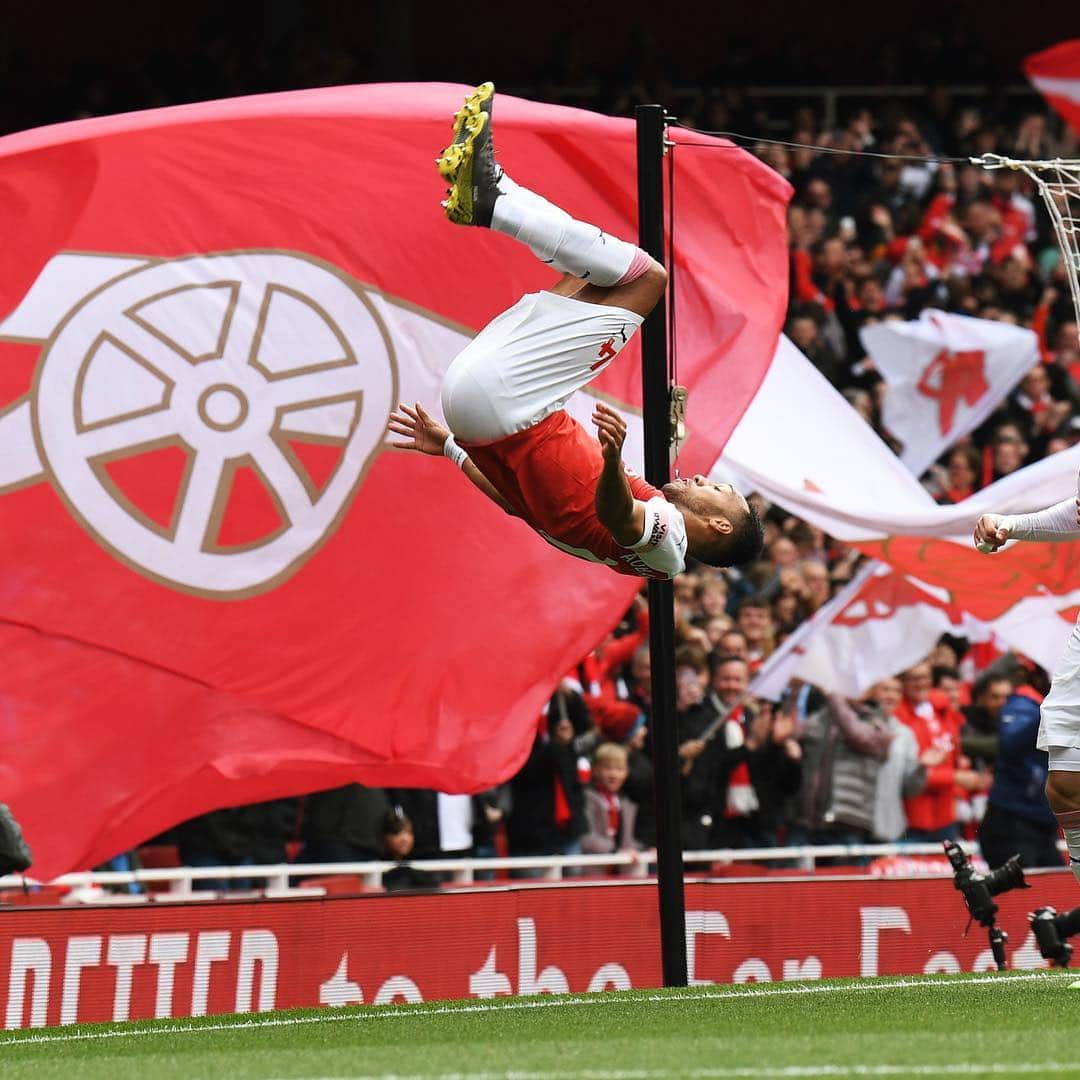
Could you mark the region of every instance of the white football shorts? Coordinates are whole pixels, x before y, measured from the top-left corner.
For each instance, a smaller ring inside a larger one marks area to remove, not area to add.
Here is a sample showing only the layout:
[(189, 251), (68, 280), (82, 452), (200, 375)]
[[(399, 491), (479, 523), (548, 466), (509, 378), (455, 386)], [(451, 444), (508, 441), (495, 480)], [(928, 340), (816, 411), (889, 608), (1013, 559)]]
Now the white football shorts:
[(1042, 704), (1040, 712), (1040, 725), (1037, 746), (1050, 752), (1050, 768), (1065, 771), (1080, 771), (1080, 624), (1069, 637), (1062, 657), (1055, 669), (1050, 690)]
[(570, 396), (586, 385), (611, 363), (641, 325), (643, 317), (623, 308), (586, 302), (548, 292), (528, 294), (486, 326), (452, 362), (442, 383), (442, 407), (448, 426), (460, 442), (489, 443), (531, 427), (563, 407)]

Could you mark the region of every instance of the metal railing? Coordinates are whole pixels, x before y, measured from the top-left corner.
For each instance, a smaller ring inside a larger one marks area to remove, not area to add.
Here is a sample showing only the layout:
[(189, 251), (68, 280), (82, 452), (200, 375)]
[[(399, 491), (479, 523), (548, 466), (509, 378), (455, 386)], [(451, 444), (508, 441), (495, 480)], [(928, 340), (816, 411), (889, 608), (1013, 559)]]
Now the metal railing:
[[(45, 883), (27, 875), (27, 886), (65, 887), (76, 890), (94, 886), (110, 887), (168, 885), (168, 891), (145, 894), (108, 894), (109, 902), (169, 901), (210, 898), (214, 893), (207, 890), (194, 891), (194, 881), (263, 881), (257, 891), (263, 896), (322, 896), (325, 888), (295, 885), (297, 879), (348, 876), (357, 877), (365, 889), (381, 889), (383, 874), (400, 864), (384, 860), (350, 863), (294, 864), (247, 866), (146, 868), (132, 871), (90, 871), (65, 874)], [(489, 874), (501, 871), (540, 871), (530, 879), (512, 879), (512, 883), (581, 881), (581, 872), (621, 871), (619, 881), (648, 879), (657, 853), (651, 851), (588, 855), (434, 859), (414, 860), (407, 864), (415, 868), (448, 875), (452, 884), (469, 885), (478, 880), (477, 873)], [(743, 863), (787, 864), (813, 875), (820, 859), (849, 860), (895, 856), (944, 856), (939, 843), (897, 843), (884, 844), (805, 846), (688, 851), (683, 856), (689, 870), (706, 863), (705, 877), (712, 864), (732, 865)], [(21, 875), (0, 876), (0, 889), (22, 888), (24, 880)], [(967, 853), (978, 855), (978, 846), (967, 841), (960, 844)], [(951, 875), (945, 864), (940, 875)]]

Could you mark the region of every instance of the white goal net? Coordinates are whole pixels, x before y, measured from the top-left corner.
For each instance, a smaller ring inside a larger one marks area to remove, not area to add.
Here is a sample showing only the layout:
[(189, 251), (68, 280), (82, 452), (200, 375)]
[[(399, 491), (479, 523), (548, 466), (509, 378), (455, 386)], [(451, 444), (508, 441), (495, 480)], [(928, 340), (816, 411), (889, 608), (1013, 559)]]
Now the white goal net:
[(1041, 161), (1016, 160), (991, 154), (977, 158), (971, 158), (972, 162), (988, 169), (1007, 168), (1022, 171), (1035, 182), (1050, 215), (1061, 249), (1077, 322), (1080, 325), (1080, 160), (1066, 160), (1060, 159)]

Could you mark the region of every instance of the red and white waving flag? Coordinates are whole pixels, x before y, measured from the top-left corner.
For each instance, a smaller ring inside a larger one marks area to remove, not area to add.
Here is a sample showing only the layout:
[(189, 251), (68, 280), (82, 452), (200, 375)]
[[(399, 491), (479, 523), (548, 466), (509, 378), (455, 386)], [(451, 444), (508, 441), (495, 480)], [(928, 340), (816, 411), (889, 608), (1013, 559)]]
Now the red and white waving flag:
[(1076, 133), (1080, 135), (1080, 39), (1072, 39), (1027, 57), (1024, 62), (1025, 74)]
[(750, 692), (776, 699), (793, 676), (851, 698), (859, 698), (876, 683), (922, 660), (946, 631), (980, 641), (988, 637), (989, 631), (951, 603), (946, 591), (933, 588), (872, 559), (831, 600), (802, 625), (766, 660), (754, 679)]
[[(829, 688), (855, 693), (925, 655), (946, 629), (962, 627), (965, 634), (978, 633), (971, 620), (1047, 668), (1054, 668), (1077, 614), (1080, 594), (1075, 568), (1080, 564), (1080, 540), (1062, 543), (1014, 543), (990, 557), (975, 551), (971, 537), (975, 521), (985, 512), (1022, 513), (1052, 505), (1076, 490), (1080, 447), (1064, 451), (1006, 477), (956, 506), (939, 506), (882, 441), (790, 341), (783, 337), (765, 381), (712, 472), (737, 481), (890, 567), (891, 573), (871, 576), (840, 610), (833, 606), (813, 623), (814, 632), (796, 643), (801, 650), (792, 674), (836, 680)], [(798, 455), (785, 450), (798, 445)]]
[[(208, 810), (349, 781), (472, 791), (511, 775), (528, 750), (539, 710), (560, 675), (614, 625), (637, 584), (556, 552), (487, 502), (445, 460), (386, 450), (387, 411), (399, 400), (437, 403), (442, 372), (471, 335), (525, 291), (548, 286), (551, 275), (522, 245), (490, 232), (449, 226), (438, 207), (443, 189), (433, 164), (465, 89), (447, 85), (380, 85), (289, 93), (81, 121), (0, 139), (0, 591), (0, 794), (23, 824), (43, 876), (97, 862), (184, 818)], [(680, 156), (678, 258), (696, 277), (680, 294), (681, 365), (692, 386), (727, 382), (736, 392), (704, 409), (689, 454), (711, 463), (766, 371), (786, 304), (785, 183), (747, 153)], [(496, 140), (509, 170), (580, 217), (621, 235), (636, 235), (635, 142), (632, 122), (502, 97), (495, 103)], [(635, 353), (601, 377), (597, 388), (632, 407), (641, 403)], [(704, 135), (675, 132), (679, 144), (712, 144)]]
[(917, 320), (906, 322), (888, 321), (863, 328), (859, 337), (886, 383), (882, 417), (885, 428), (904, 445), (900, 460), (918, 476), (947, 448), (984, 421), (1029, 369), (1039, 362), (1037, 336), (1030, 330), (998, 322), (926, 309)]

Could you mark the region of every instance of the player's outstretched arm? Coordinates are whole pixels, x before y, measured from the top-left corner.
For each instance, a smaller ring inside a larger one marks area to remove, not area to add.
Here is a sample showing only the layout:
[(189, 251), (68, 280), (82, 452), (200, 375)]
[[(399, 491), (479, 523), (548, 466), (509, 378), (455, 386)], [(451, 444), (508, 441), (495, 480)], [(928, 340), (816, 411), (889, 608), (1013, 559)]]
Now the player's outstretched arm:
[(997, 550), (1009, 539), (1040, 541), (1065, 541), (1080, 538), (1080, 497), (1071, 497), (1041, 511), (1029, 514), (1010, 515), (984, 514), (976, 524), (973, 538), (976, 546), (985, 553), (992, 553)]
[(991, 554), (999, 549), (1009, 538), (1009, 531), (1003, 527), (1004, 516), (996, 514), (983, 514), (977, 522), (974, 531), (973, 540), (978, 550), (986, 554)]
[(602, 449), (604, 465), (596, 488), (595, 505), (598, 518), (619, 545), (629, 547), (639, 542), (644, 531), (645, 513), (644, 503), (634, 500), (621, 458), (621, 451), (626, 435), (626, 423), (616, 411), (599, 401), (592, 417)]
[[(435, 456), (444, 456), (450, 433), (448, 429), (433, 418), (418, 401), (413, 407), (401, 404), (389, 416), (389, 431), (404, 437), (391, 443), (395, 448), (412, 450)], [(509, 515), (517, 516), (516, 511), (501, 495), (466, 454), (458, 448), (462, 457), (460, 468), (474, 485)]]

